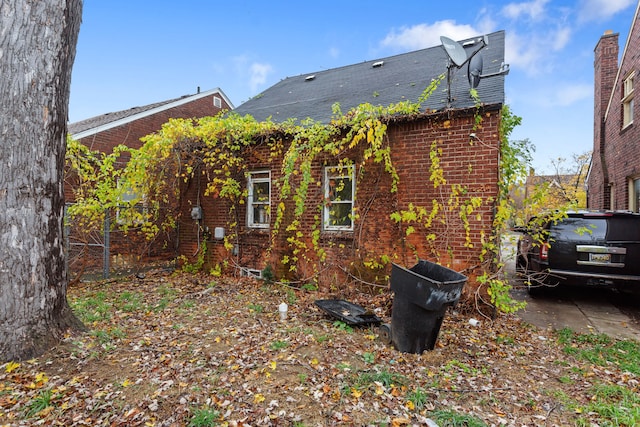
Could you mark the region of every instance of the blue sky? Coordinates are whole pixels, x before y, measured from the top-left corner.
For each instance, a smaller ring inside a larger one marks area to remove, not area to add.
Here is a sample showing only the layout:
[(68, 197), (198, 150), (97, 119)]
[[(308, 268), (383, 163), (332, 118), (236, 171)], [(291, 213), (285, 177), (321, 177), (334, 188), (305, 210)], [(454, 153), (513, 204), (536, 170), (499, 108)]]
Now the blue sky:
[(637, 0), (552, 0), (512, 1), (483, 0), (458, 2), (417, 0), (403, 1), (362, 1), (326, 0), (314, 2), (185, 0), (181, 1), (85, 0), (81, 27), (72, 77), (69, 120), (73, 122), (99, 115), (196, 93), (197, 87), (204, 91), (219, 87), (236, 106), (284, 78), (379, 58), (441, 44), (439, 36), (461, 39), (500, 30), (506, 31), (506, 61), (511, 67), (506, 80), (507, 104), (524, 122), (513, 132), (512, 139), (529, 139), (536, 147), (533, 165), (539, 173), (552, 172), (551, 159), (567, 158), (591, 149), (593, 134), (593, 54), (596, 43), (607, 29), (618, 33), (622, 53), (637, 5)]

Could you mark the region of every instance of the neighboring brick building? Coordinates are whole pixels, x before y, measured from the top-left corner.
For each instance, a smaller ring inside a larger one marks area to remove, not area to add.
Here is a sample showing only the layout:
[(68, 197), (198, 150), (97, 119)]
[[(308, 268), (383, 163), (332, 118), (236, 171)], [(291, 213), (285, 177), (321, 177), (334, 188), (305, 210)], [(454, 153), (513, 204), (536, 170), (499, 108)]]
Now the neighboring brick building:
[(635, 87), (640, 75), (640, 23), (637, 9), (632, 22), (626, 45), (622, 54), (620, 65), (618, 67), (618, 34), (608, 31), (600, 39), (595, 49), (594, 69), (595, 73), (594, 102), (594, 140), (592, 160), (587, 181), (588, 208), (640, 211), (640, 128), (636, 119), (638, 109), (634, 108), (635, 98)]
[[(115, 147), (121, 144), (137, 149), (142, 145), (140, 138), (160, 130), (163, 124), (173, 118), (194, 118), (215, 115), (222, 111), (232, 110), (233, 105), (224, 93), (218, 88), (202, 92), (198, 89), (197, 93), (148, 105), (105, 114), (69, 124), (68, 129), (71, 137), (93, 150), (110, 154)], [(139, 258), (141, 254), (151, 256), (162, 255), (173, 259), (176, 255), (175, 243), (159, 242), (145, 243), (143, 238), (132, 233), (125, 237), (118, 235), (115, 229), (111, 237), (111, 263), (115, 264), (124, 258)], [(71, 263), (89, 264), (93, 267), (102, 264), (103, 256), (101, 252), (102, 238), (102, 229), (96, 231), (94, 236), (84, 234), (87, 230), (71, 228), (70, 240), (72, 246)], [(65, 198), (67, 203), (74, 203), (74, 177), (65, 176)], [(82, 248), (86, 254), (73, 257), (73, 247)], [(127, 157), (123, 155), (121, 161), (126, 163)], [(78, 260), (77, 257), (94, 258)], [(171, 240), (171, 235), (162, 237)], [(93, 256), (85, 255), (92, 252)], [(112, 223), (117, 219), (111, 218)], [(99, 249), (88, 250), (95, 247)]]
[(194, 118), (214, 115), (224, 110), (231, 110), (234, 106), (221, 90), (217, 88), (212, 90), (197, 93), (140, 107), (134, 107), (127, 110), (108, 113), (73, 123), (69, 124), (68, 131), (72, 137), (93, 150), (109, 153), (119, 144), (123, 144), (132, 148), (140, 148), (142, 144), (140, 138), (157, 131), (171, 118)]
[[(377, 270), (366, 261), (387, 256), (397, 263), (411, 266), (419, 258), (435, 261), (472, 275), (478, 263), (483, 241), (491, 237), (498, 189), (501, 110), (504, 102), (504, 73), (498, 72), (504, 60), (504, 31), (488, 34), (488, 44), (482, 51), (487, 75), (477, 87), (481, 107), (470, 96), (466, 64), (460, 69), (452, 68), (450, 84), (445, 80), (422, 106), (422, 113), (409, 116), (394, 116), (389, 120), (387, 134), (393, 162), (399, 174), (398, 192), (391, 192), (391, 176), (384, 171), (384, 165), (370, 161), (356, 171), (334, 171), (336, 158), (324, 157), (312, 167), (311, 173), (315, 180), (306, 196), (307, 207), (301, 219), (298, 238), (305, 243), (294, 279), (302, 280), (314, 278), (326, 284), (338, 284), (350, 274), (363, 278)], [(325, 123), (331, 121), (333, 103), (339, 103), (343, 112), (365, 102), (384, 106), (406, 100), (416, 102), (430, 82), (447, 71), (449, 60), (442, 46), (338, 68), (287, 78), (237, 108), (235, 112), (262, 120), (270, 117), (277, 122), (308, 118)], [(190, 257), (199, 252), (201, 243), (206, 240), (211, 264), (224, 263), (256, 274), (271, 265), (278, 278), (287, 277), (287, 266), (280, 261), (293, 255), (293, 248), (287, 242), (287, 232), (281, 231), (273, 238), (274, 218), (268, 217), (280, 201), (277, 182), (282, 176), (282, 158), (272, 156), (265, 144), (255, 144), (246, 158), (249, 173), (246, 182), (249, 193), (263, 195), (255, 199), (251, 197), (233, 211), (238, 223), (232, 250), (215, 237), (230, 230), (229, 201), (204, 195), (205, 179), (199, 175), (188, 184), (180, 226), (179, 253)], [(409, 224), (392, 221), (390, 214), (418, 207), (431, 208), (435, 199), (445, 207), (429, 227), (408, 235)], [(440, 151), (437, 157), (446, 183), (435, 188), (431, 180), (433, 145)], [(482, 202), (469, 214), (467, 230), (462, 224), (460, 207), (475, 197)], [(482, 37), (459, 42), (469, 54), (479, 48)], [(363, 154), (361, 148), (341, 154), (358, 164)], [(332, 188), (337, 183), (343, 184), (339, 207)], [(461, 205), (449, 211), (446, 203), (452, 201)], [(325, 260), (317, 258), (318, 248), (327, 255)], [(356, 181), (357, 188), (348, 187)]]

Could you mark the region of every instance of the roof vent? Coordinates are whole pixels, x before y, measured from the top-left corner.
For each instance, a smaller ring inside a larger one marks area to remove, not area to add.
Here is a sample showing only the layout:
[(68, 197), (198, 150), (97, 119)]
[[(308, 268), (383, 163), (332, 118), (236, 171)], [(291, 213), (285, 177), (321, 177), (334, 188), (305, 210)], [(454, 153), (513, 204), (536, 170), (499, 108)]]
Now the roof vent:
[(304, 78), (306, 79), (304, 80), (309, 81), (314, 80), (316, 76), (314, 75), (310, 75)]
[(384, 62), (385, 61), (376, 61), (378, 62), (374, 62), (372, 65), (373, 68), (378, 68), (383, 66)]

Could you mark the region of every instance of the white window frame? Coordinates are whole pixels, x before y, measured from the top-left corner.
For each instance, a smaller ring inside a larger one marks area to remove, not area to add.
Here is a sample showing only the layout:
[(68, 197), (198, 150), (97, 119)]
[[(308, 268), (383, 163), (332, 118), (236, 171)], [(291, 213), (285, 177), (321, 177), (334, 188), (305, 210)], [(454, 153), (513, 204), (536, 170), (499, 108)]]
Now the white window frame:
[[(247, 202), (247, 226), (250, 228), (260, 228), (262, 229), (269, 228), (270, 224), (271, 198), (271, 174), (270, 170), (259, 170), (248, 172), (247, 177), (248, 181), (247, 186), (248, 193)], [(255, 184), (263, 184), (267, 184), (268, 195), (266, 200), (254, 200), (254, 189)]]
[[(143, 225), (144, 221), (138, 218), (134, 218), (132, 221), (127, 218), (131, 216), (121, 214), (121, 210), (126, 209), (136, 209), (141, 215), (146, 216), (148, 212), (147, 200), (144, 195), (141, 196), (132, 189), (128, 188), (120, 193), (120, 197), (118, 201), (118, 207), (116, 211), (116, 223), (120, 225), (137, 226)], [(137, 199), (141, 200), (134, 205), (131, 202)], [(122, 183), (118, 182), (118, 186), (121, 187)]]
[(213, 99), (213, 103), (214, 107), (221, 108), (222, 108), (222, 101), (220, 97), (214, 96)]
[(634, 108), (634, 82), (635, 72), (633, 72), (623, 80), (623, 91), (622, 104), (623, 108), (622, 117), (622, 127), (625, 128), (633, 124)]
[[(324, 191), (323, 218), (323, 229), (329, 231), (353, 231), (354, 227), (355, 207), (355, 169), (354, 165), (346, 165), (342, 166), (328, 166), (324, 168)], [(345, 180), (350, 179), (351, 195), (350, 199), (340, 200), (335, 198), (334, 191), (336, 184), (336, 180)], [(348, 217), (350, 224), (337, 224), (332, 219), (334, 210), (331, 208), (336, 205), (345, 205), (350, 206)]]

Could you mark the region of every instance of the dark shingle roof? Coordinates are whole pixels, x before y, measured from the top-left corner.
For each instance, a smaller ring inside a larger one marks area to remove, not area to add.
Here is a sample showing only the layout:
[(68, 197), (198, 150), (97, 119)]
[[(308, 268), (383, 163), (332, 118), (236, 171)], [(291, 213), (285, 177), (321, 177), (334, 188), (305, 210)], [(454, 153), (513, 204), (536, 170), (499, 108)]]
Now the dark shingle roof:
[(68, 131), (71, 134), (76, 134), (84, 131), (90, 129), (105, 125), (109, 123), (129, 117), (171, 103), (180, 98), (164, 101), (139, 107), (135, 107), (125, 110), (114, 112), (104, 114), (80, 121), (69, 124)]
[[(365, 102), (383, 106), (407, 100), (417, 102), (421, 94), (434, 78), (447, 71), (448, 57), (441, 45), (434, 47), (338, 68), (308, 73), (294, 77), (288, 77), (233, 110), (240, 115), (248, 114), (261, 121), (269, 117), (278, 122), (291, 118), (302, 119), (309, 118), (326, 123), (331, 119), (333, 103), (339, 103), (343, 113)], [(448, 105), (446, 77), (437, 89), (423, 105), (425, 109), (434, 110), (466, 108), (474, 106), (474, 100), (470, 97), (466, 64), (460, 69), (453, 68), (451, 83), (452, 102)], [(504, 31), (488, 34), (488, 45), (482, 49), (485, 74), (496, 73), (504, 61)], [(477, 89), (481, 101), (485, 104), (504, 104), (504, 74), (482, 79)], [(482, 37), (477, 37), (459, 42), (476, 41), (475, 45), (465, 47), (468, 53), (475, 51), (480, 45), (477, 41)]]

